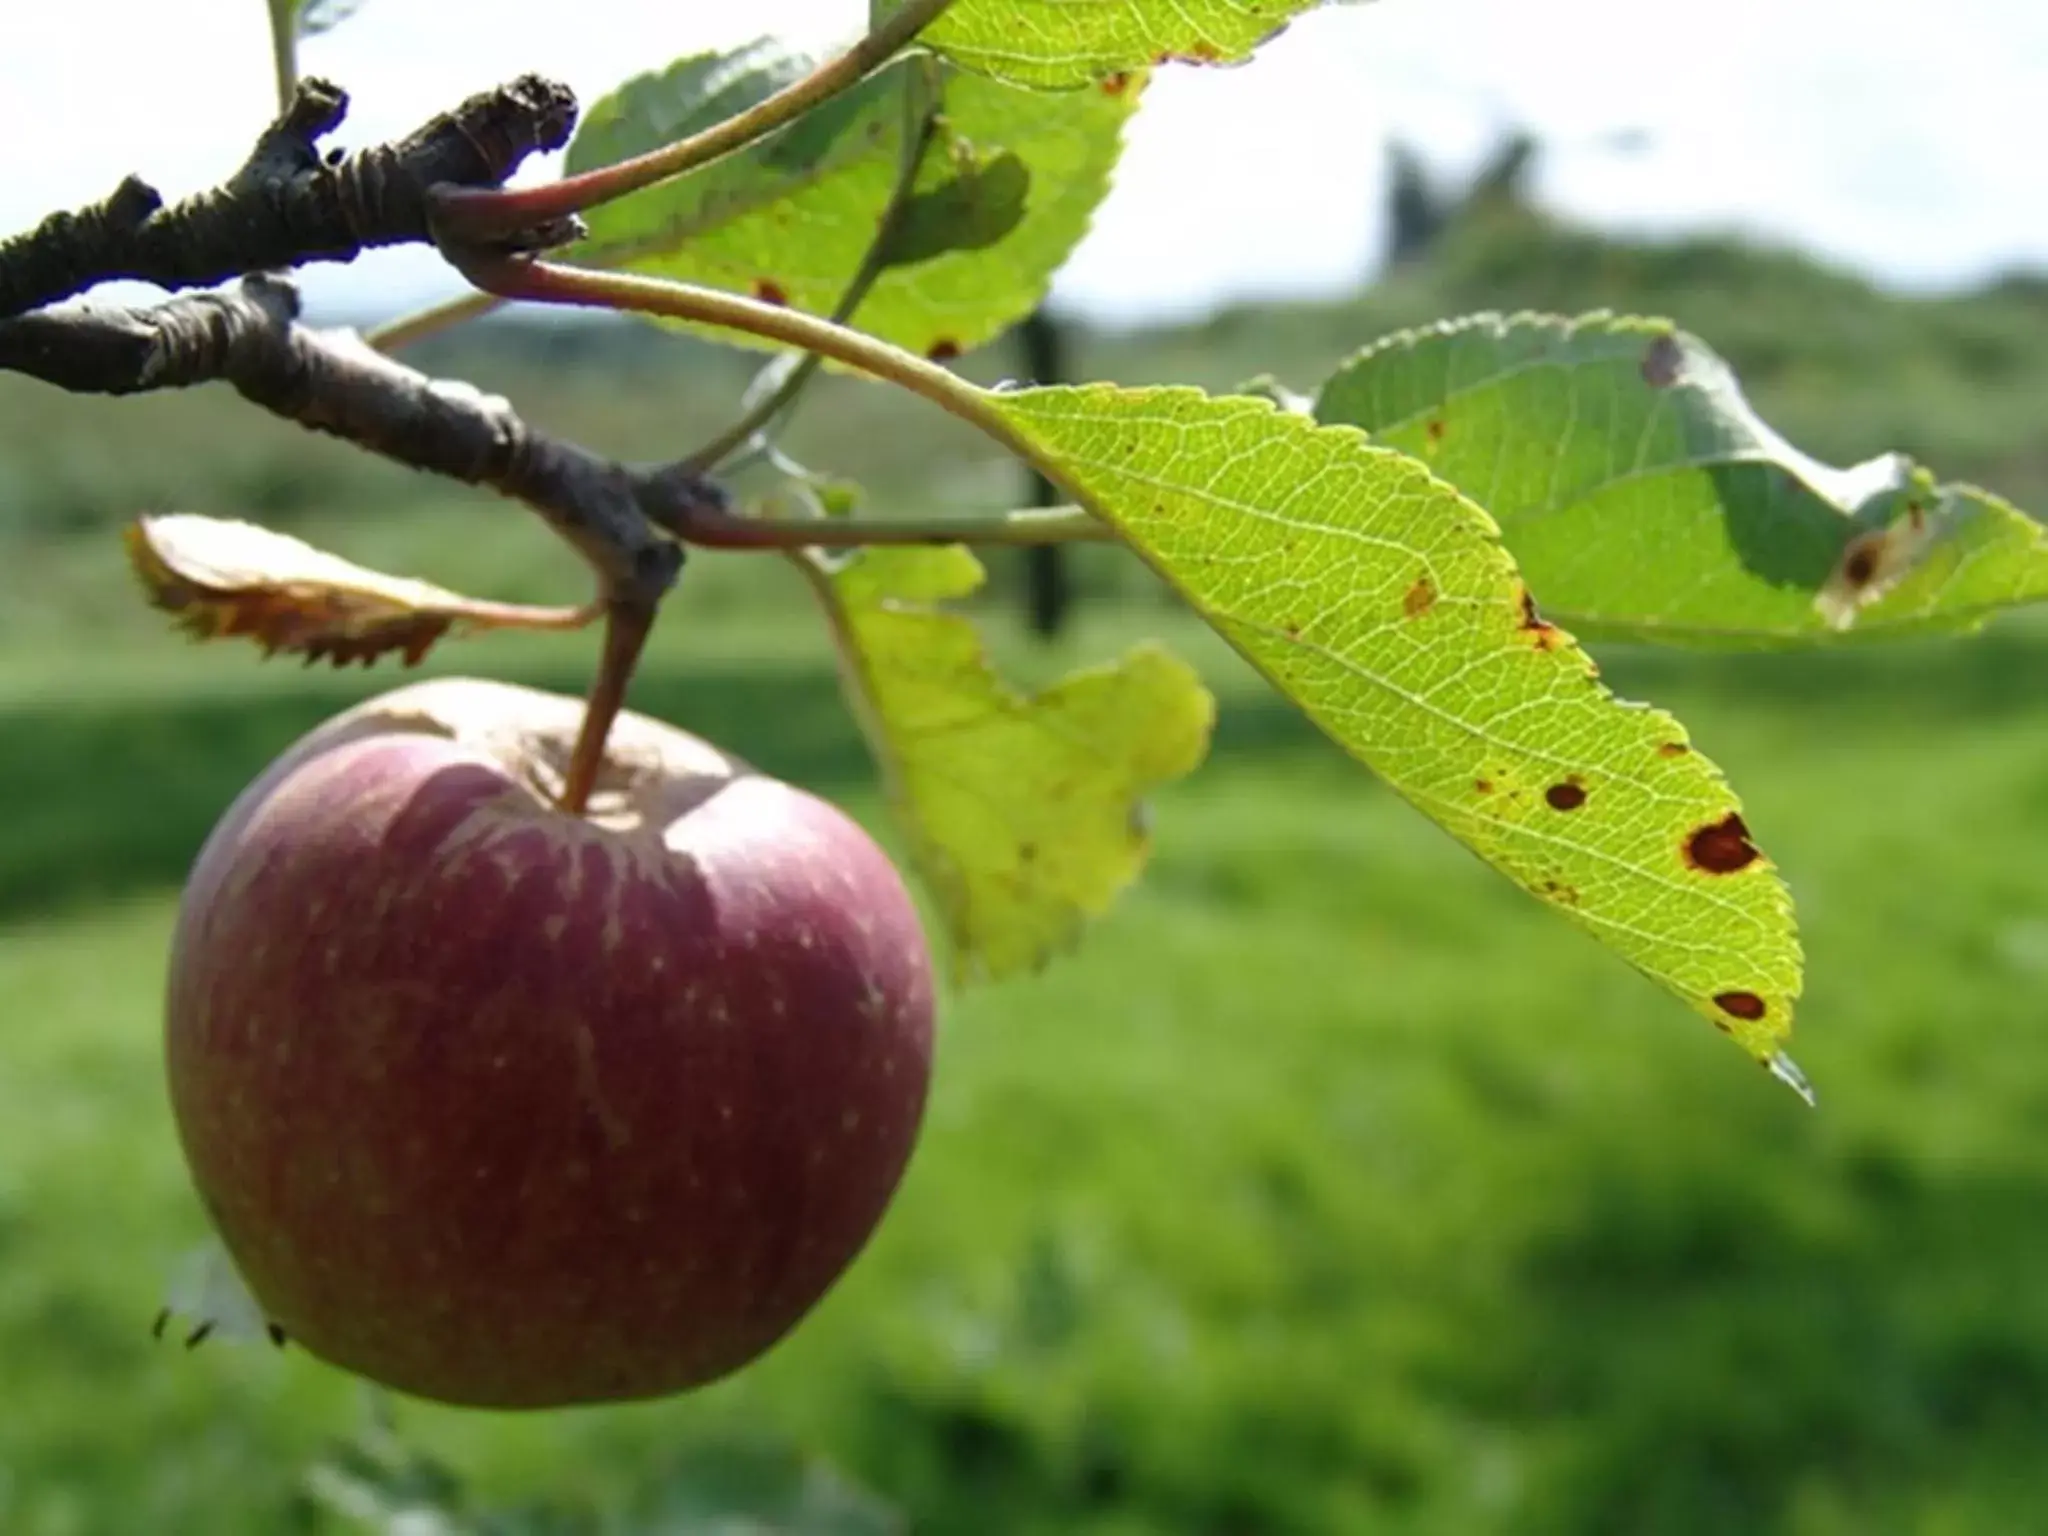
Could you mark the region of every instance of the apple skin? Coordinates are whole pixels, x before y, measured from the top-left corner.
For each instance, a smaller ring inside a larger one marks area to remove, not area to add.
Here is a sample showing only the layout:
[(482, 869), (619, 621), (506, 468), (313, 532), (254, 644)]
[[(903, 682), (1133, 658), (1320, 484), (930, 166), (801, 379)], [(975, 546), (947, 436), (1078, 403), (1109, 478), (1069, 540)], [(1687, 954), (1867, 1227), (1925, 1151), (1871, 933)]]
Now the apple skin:
[(630, 712), (618, 720), (588, 816), (566, 816), (550, 800), (581, 715), (578, 701), (494, 682), (447, 678), (398, 689), (328, 721), (289, 750), (232, 805), (199, 854), (180, 908), (169, 971), (166, 1040), (171, 1107), (196, 1186), (245, 1283), (272, 1323), (314, 1355), (401, 1392), (463, 1406), (531, 1409), (667, 1395), (722, 1377), (767, 1351), (817, 1303), (865, 1244), (895, 1192), (916, 1141), (931, 1072), (934, 988), (926, 936), (898, 871), (861, 828), (827, 803), (751, 770), (689, 734)]

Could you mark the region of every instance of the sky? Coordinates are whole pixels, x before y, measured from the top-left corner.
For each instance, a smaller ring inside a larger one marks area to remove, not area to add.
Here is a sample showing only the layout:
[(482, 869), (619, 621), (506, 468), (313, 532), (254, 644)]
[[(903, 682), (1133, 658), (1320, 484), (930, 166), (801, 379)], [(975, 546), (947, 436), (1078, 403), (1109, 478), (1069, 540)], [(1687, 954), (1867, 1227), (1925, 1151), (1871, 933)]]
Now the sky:
[[(2018, 267), (2048, 268), (2048, 156), (2036, 124), (2048, 73), (2048, 6), (2017, 0), (1716, 0), (1710, 7), (1643, 0), (1380, 0), (1307, 14), (1241, 68), (1163, 70), (1130, 131), (1116, 186), (1054, 288), (1058, 304), (1106, 324), (1190, 318), (1227, 301), (1343, 292), (1371, 270), (1381, 249), (1384, 158), (1390, 134), (1407, 139), (1447, 178), (1467, 173), (1510, 130), (1528, 127), (1548, 144), (1536, 190), (1549, 207), (1604, 228), (1650, 234), (1730, 230), (1801, 247), (1900, 289), (1947, 289)], [(10, 11), (0, 63), (0, 230), (26, 227), (51, 209), (93, 200), (134, 170), (173, 195), (211, 183), (237, 164), (273, 106), (263, 0), (96, 0), (87, 8), (4, 0)], [(682, 54), (773, 33), (822, 47), (860, 27), (867, 0), (365, 0), (357, 16), (304, 47), (303, 66), (347, 85), (356, 105), (337, 143), (393, 136), (469, 92), (530, 69), (564, 78), (589, 102), (626, 77)], [(461, 290), (430, 252), (387, 252), (306, 274), (314, 314), (374, 317)], [(545, 160), (521, 179), (554, 174)]]

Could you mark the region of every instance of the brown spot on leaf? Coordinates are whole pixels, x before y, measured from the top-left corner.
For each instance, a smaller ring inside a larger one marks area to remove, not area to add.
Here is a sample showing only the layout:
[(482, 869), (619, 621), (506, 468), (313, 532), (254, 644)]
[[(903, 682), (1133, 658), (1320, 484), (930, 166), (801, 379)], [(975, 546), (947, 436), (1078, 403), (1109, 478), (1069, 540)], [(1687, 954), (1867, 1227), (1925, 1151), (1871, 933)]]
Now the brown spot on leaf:
[(960, 355), (961, 347), (956, 339), (949, 337), (940, 337), (931, 344), (926, 355), (932, 361), (941, 363), (952, 360)]
[(1533, 596), (1525, 586), (1521, 591), (1522, 629), (1532, 635), (1538, 649), (1545, 650), (1556, 648), (1561, 642), (1561, 634), (1555, 627), (1540, 617)]
[(1686, 743), (1678, 742), (1666, 742), (1659, 745), (1657, 751), (1660, 758), (1673, 759), (1687, 755), (1691, 749)]
[(1121, 95), (1129, 86), (1131, 78), (1130, 72), (1122, 71), (1107, 76), (1099, 83), (1103, 93), (1112, 96)]
[(1409, 619), (1415, 619), (1424, 615), (1435, 605), (1438, 590), (1427, 574), (1419, 577), (1405, 592), (1402, 604), (1404, 615)]
[(1651, 342), (1642, 359), (1640, 367), (1641, 375), (1649, 387), (1661, 389), (1671, 387), (1677, 383), (1682, 375), (1683, 351), (1675, 336), (1667, 332), (1658, 336)]
[(1583, 806), (1587, 798), (1587, 792), (1581, 779), (1575, 775), (1550, 786), (1545, 791), (1545, 802), (1553, 809), (1563, 812), (1575, 810)]
[(1474, 781), (1475, 791), (1481, 795), (1490, 794), (1495, 787), (1491, 780), (1484, 778), (1479, 778)]
[(779, 306), (786, 305), (788, 301), (787, 293), (779, 284), (768, 278), (758, 278), (753, 285), (754, 295), (762, 302)]
[(1730, 812), (1726, 817), (1693, 831), (1685, 843), (1685, 853), (1688, 863), (1705, 873), (1721, 875), (1737, 872), (1755, 862), (1761, 855), (1739, 813)]
[(1733, 1017), (1750, 1022), (1761, 1020), (1767, 1012), (1767, 1004), (1758, 994), (1745, 990), (1731, 990), (1716, 994), (1713, 999), (1716, 1006)]
[(1564, 905), (1575, 906), (1579, 904), (1581, 897), (1577, 889), (1555, 878), (1545, 880), (1540, 887), (1542, 894)]
[(1446, 435), (1447, 429), (1446, 422), (1440, 417), (1432, 417), (1426, 425), (1426, 435), (1429, 442), (1432, 447), (1440, 445)]
[(1869, 585), (1877, 572), (1878, 552), (1873, 543), (1861, 542), (1852, 545), (1845, 554), (1841, 568), (1842, 581), (1852, 589), (1859, 589)]

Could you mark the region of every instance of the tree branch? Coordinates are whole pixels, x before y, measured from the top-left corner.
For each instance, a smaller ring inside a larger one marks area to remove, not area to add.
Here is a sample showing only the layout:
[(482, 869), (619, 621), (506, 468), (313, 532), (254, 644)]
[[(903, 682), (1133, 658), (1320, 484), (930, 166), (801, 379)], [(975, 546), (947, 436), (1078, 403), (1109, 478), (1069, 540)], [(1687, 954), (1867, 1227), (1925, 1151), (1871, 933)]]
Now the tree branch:
[(298, 323), (297, 291), (283, 278), (257, 275), (230, 291), (185, 296), (147, 309), (77, 307), (0, 320), (0, 368), (24, 373), (74, 392), (122, 395), (224, 380), (252, 402), (310, 429), (341, 438), (413, 468), (499, 491), (536, 511), (598, 571), (609, 600), (652, 600), (672, 584), (682, 561), (680, 548), (656, 531), (726, 507), (725, 495), (714, 483), (673, 466), (637, 467), (618, 463), (529, 427), (507, 401), (462, 383), (429, 377), (372, 350), (353, 331), (317, 331)]
[[(570, 89), (536, 74), (472, 97), (405, 138), (348, 155), (323, 156), (318, 143), (341, 123), (348, 107), (346, 92), (321, 79), (299, 81), (289, 105), (261, 136), (246, 163), (223, 185), (167, 207), (154, 187), (132, 175), (99, 204), (53, 215), (33, 230), (0, 242), (0, 317), (24, 314), (111, 280), (140, 279), (173, 289), (206, 286), (244, 275), (320, 261), (346, 262), (368, 248), (434, 241), (432, 190), (438, 186), (498, 187), (532, 153), (561, 148), (573, 130), (578, 108)], [(573, 221), (549, 220), (507, 234), (511, 248), (535, 249), (573, 239)]]

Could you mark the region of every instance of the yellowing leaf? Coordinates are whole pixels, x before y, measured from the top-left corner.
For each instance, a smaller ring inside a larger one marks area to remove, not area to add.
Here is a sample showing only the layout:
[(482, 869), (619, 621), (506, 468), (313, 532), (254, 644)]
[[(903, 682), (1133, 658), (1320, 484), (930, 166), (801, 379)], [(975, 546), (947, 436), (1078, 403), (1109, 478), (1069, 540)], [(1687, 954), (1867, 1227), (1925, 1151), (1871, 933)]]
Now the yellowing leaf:
[(1802, 965), (1787, 889), (1753, 840), (1729, 785), (1668, 714), (1616, 700), (1572, 638), (1540, 618), (1491, 518), (1412, 458), (1251, 398), (1210, 398), (1194, 390), (1094, 387), (991, 392), (982, 399), (1078, 499), (1116, 527), (1249, 660), (1326, 732), (1487, 861), (1671, 990), (1803, 1091), (1796, 1069), (1783, 1057)]
[(360, 660), (367, 666), (386, 653), (398, 651), (407, 666), (417, 664), (436, 641), (453, 630), (575, 628), (595, 618), (594, 610), (538, 608), (482, 602), (425, 583), (365, 569), (290, 537), (251, 524), (186, 514), (137, 518), (123, 533), (129, 559), (153, 604), (176, 617), (181, 626), (200, 639), (248, 636), (269, 654), (281, 651), (331, 659), (336, 667)]
[(1115, 664), (1076, 672), (1036, 695), (1021, 695), (995, 674), (972, 623), (933, 606), (972, 593), (984, 579), (981, 565), (963, 548), (872, 549), (833, 572), (806, 564), (832, 617), (847, 686), (908, 831), (915, 864), (944, 909), (957, 973), (964, 978), (998, 978), (1037, 967), (1074, 941), (1086, 921), (1103, 913), (1140, 870), (1150, 848), (1141, 799), (1150, 789), (1191, 772), (1206, 752), (1214, 703), (1190, 668), (1157, 646), (1140, 646)]

